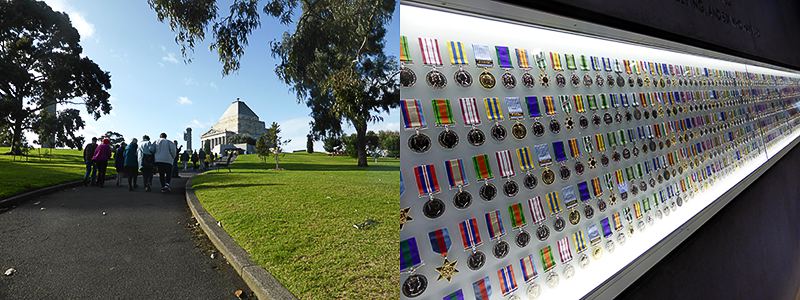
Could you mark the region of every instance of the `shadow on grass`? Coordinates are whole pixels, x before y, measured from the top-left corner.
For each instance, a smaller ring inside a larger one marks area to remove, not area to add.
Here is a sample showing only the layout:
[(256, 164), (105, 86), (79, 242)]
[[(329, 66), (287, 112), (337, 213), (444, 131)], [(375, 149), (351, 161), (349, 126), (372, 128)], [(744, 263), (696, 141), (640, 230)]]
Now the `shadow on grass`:
[[(372, 165), (368, 167), (359, 167), (355, 165), (350, 165), (324, 164), (298, 163), (289, 162), (280, 164), (281, 168), (288, 171), (371, 171), (399, 171), (399, 166), (376, 165)], [(232, 170), (235, 174), (236, 169), (243, 170), (266, 170), (274, 168), (274, 164), (270, 165), (265, 165), (264, 163), (256, 162), (235, 162), (232, 166)]]
[(196, 192), (198, 190), (211, 189), (237, 188), (257, 187), (278, 186), (286, 185), (285, 184), (275, 183), (236, 183), (234, 184), (222, 184), (216, 185), (204, 184), (194, 185), (193, 188)]

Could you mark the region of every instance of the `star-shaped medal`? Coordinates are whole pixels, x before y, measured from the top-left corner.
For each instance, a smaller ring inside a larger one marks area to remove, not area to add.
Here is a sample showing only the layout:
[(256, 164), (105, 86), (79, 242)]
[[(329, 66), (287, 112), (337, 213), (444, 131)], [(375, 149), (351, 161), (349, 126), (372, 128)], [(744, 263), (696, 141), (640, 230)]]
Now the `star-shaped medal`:
[(410, 207), (406, 207), (408, 208), (404, 208), (400, 209), (400, 230), (402, 230), (405, 223), (414, 219), (410, 216)]
[(457, 261), (454, 261), (450, 262), (446, 257), (443, 262), (442, 266), (436, 268), (436, 271), (439, 272), (439, 276), (436, 280), (446, 279), (449, 283), (455, 274), (459, 272), (456, 268)]

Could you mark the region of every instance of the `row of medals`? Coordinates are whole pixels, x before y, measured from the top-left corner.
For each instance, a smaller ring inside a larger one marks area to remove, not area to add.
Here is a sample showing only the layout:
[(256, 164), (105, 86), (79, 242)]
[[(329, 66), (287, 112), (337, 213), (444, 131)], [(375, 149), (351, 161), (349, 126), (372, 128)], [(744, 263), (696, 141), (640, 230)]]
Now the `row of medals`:
[[(704, 155), (676, 168), (663, 167), (662, 172), (656, 172), (656, 177), (650, 177), (649, 181), (641, 180), (638, 185), (631, 185), (630, 191), (635, 197), (640, 189), (644, 193), (648, 187), (652, 188), (678, 174), (682, 174), (686, 168), (693, 168), (700, 165), (706, 157)], [(403, 284), (403, 294), (408, 297), (416, 297), (426, 290), (427, 280), (424, 276), (417, 274), (409, 276)], [(440, 199), (432, 197), (423, 205), (423, 214), (429, 218), (437, 218), (443, 214), (445, 206)], [(475, 248), (467, 260), (467, 265), (472, 270), (479, 270), (485, 264), (486, 258), (485, 254)], [(460, 188), (453, 198), (454, 207), (461, 209), (468, 208), (472, 201), (472, 195)], [(489, 201), (493, 200), (497, 194), (497, 188), (490, 182), (486, 180), (478, 192), (482, 199)], [(502, 260), (509, 252), (510, 248), (508, 243), (504, 240), (500, 240), (493, 246), (492, 253), (497, 258)], [(740, 119), (710, 128), (700, 129), (700, 135), (719, 132), (733, 126), (741, 125), (744, 121)], [(663, 142), (650, 139), (649, 143), (643, 144), (641, 148), (644, 152), (656, 150), (657, 144), (659, 149), (670, 146), (672, 142), (670, 138)], [(519, 192), (519, 188), (515, 181), (509, 179), (503, 185), (503, 191), (506, 196), (513, 197)], [(529, 244), (531, 237), (526, 231), (520, 230), (515, 238), (515, 242), (521, 249)], [(546, 224), (539, 224), (536, 230), (536, 236), (541, 241), (546, 241), (551, 233)], [(531, 189), (535, 188), (537, 184), (537, 177), (527, 172), (523, 182), (526, 188)], [(557, 214), (553, 226), (557, 232), (562, 232), (566, 225), (566, 221)], [(542, 175), (542, 180), (547, 184), (553, 183), (555, 176), (552, 170), (546, 168)], [(571, 209), (569, 215), (569, 221), (573, 226), (580, 223), (581, 216), (579, 212)], [(584, 213), (587, 219), (591, 219), (594, 215), (594, 208), (587, 203), (584, 207)], [(561, 178), (565, 180), (569, 178), (570, 171), (567, 167), (562, 165), (559, 171)], [(724, 151), (732, 150), (734, 146), (729, 145), (725, 149), (712, 151), (708, 158), (712, 158)], [(538, 285), (532, 285), (528, 292), (529, 295), (538, 295), (540, 291)], [(597, 204), (599, 210), (603, 212), (607, 209), (607, 205), (601, 197)], [(677, 138), (688, 141), (694, 138), (694, 134), (690, 132)], [(548, 285), (553, 286), (557, 284), (557, 277), (547, 276)], [(576, 172), (582, 175), (583, 168), (581, 162), (576, 161)], [(617, 200), (615, 194), (611, 193), (609, 200), (611, 205), (615, 205)], [(683, 203), (682, 196), (678, 195), (674, 203), (681, 207)], [(608, 157), (603, 153), (601, 159), (604, 166), (608, 164)], [(618, 235), (617, 239), (622, 245), (625, 241), (625, 235)], [(620, 154), (614, 149), (613, 159), (618, 162)], [(628, 197), (628, 193), (621, 193), (620, 197), (624, 202)], [(747, 138), (736, 142), (740, 145), (747, 142)], [(624, 148), (622, 156), (628, 158), (624, 153), (630, 153), (628, 149)], [(608, 242), (606, 246), (613, 250), (613, 243)], [(638, 147), (632, 147), (635, 156), (638, 152)], [(657, 217), (661, 216), (662, 210), (656, 210)], [(581, 264), (589, 262), (582, 257)], [(594, 164), (594, 159), (590, 158), (590, 166)], [(593, 255), (599, 255), (598, 247)], [(652, 223), (652, 219), (648, 217), (648, 223)], [(669, 210), (665, 208), (664, 213), (668, 214)], [(674, 204), (671, 208), (675, 209)]]
[[(729, 78), (672, 78), (668, 76), (656, 77), (651, 78), (646, 76), (628, 76), (627, 82), (629, 87), (646, 87), (651, 85), (651, 80), (654, 87), (679, 86), (738, 86), (737, 79)], [(605, 78), (599, 73), (592, 79), (591, 74), (584, 74), (582, 80), (577, 73), (573, 72), (570, 78), (570, 83), (575, 87), (582, 85), (589, 87), (595, 84), (601, 87), (608, 83), (609, 88), (615, 85), (625, 87), (626, 81), (620, 72), (616, 72), (616, 78), (610, 73)], [(439, 89), (445, 88), (447, 84), (447, 77), (436, 68), (432, 68), (425, 76), (426, 83), (432, 88)], [(400, 87), (408, 88), (414, 86), (417, 80), (417, 76), (413, 70), (401, 64), (400, 73)], [(472, 75), (461, 66), (453, 75), (454, 80), (460, 87), (470, 87), (473, 83)], [(495, 76), (485, 67), (478, 78), (480, 84), (483, 88), (490, 89), (494, 88), (497, 82)], [(518, 81), (514, 75), (507, 68), (501, 76), (501, 84), (508, 89), (516, 88)], [(523, 69), (524, 71), (521, 77), (522, 84), (526, 87), (533, 88), (536, 82), (534, 76), (529, 73), (529, 69)], [(550, 80), (547, 74), (542, 69), (539, 80), (541, 86), (546, 87), (550, 86)], [(566, 86), (567, 80), (565, 76), (559, 72), (555, 77), (556, 85), (560, 87)]]

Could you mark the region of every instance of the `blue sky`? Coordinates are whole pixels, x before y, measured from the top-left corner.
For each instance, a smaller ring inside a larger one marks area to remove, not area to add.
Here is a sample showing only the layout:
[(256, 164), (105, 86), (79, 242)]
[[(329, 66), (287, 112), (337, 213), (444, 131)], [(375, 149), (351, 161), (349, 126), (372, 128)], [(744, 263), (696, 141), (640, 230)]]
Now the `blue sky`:
[[(45, 0), (54, 10), (66, 12), (81, 35), (81, 44), (86, 55), (111, 74), (112, 113), (95, 121), (86, 114), (84, 106), (80, 108), (88, 126), (81, 133), (88, 137), (99, 135), (109, 130), (120, 132), (128, 139), (148, 134), (153, 137), (165, 131), (170, 139), (178, 139), (182, 145), (182, 132), (187, 127), (193, 127), (193, 142), (195, 149), (199, 147), (199, 136), (213, 125), (232, 101), (239, 97), (249, 105), (267, 125), (276, 120), (281, 126), (284, 138), (293, 139), (286, 150), (305, 149), (305, 137), (309, 129), (309, 108), (297, 102), (296, 98), (274, 73), (276, 60), (271, 57), (268, 44), (289, 28), (269, 17), (262, 16), (261, 27), (251, 37), (238, 73), (223, 77), (217, 57), (208, 50), (209, 39), (196, 48), (191, 63), (185, 64), (180, 54), (180, 48), (174, 41), (174, 34), (166, 24), (159, 22), (145, 0), (129, 1)], [(398, 57), (399, 3), (387, 34), (387, 53)], [(393, 110), (382, 123), (370, 124), (371, 130), (399, 129), (399, 111)], [(221, 1), (219, 12), (227, 13), (227, 1)], [(315, 144), (316, 151), (322, 151), (321, 142)], [(29, 136), (30, 141), (36, 136)]]

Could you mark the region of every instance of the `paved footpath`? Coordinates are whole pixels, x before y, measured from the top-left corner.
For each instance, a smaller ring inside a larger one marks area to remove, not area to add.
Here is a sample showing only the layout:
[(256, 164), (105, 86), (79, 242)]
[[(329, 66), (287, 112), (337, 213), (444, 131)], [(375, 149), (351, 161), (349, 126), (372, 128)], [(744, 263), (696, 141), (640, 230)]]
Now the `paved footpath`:
[[(129, 193), (125, 182), (122, 187), (116, 187), (113, 180), (107, 181), (105, 188), (87, 187), (73, 188), (32, 199), (13, 209), (0, 213), (0, 273), (12, 267), (18, 271), (12, 276), (0, 276), (0, 299), (235, 299), (234, 292), (238, 289), (249, 291), (241, 279), (218, 253), (212, 260), (213, 246), (192, 218), (186, 205), (184, 189), (186, 178), (173, 180), (173, 193), (161, 194), (157, 189), (147, 194), (142, 188)], [(158, 186), (157, 175), (153, 185)]]

